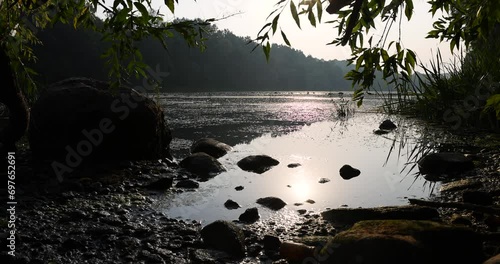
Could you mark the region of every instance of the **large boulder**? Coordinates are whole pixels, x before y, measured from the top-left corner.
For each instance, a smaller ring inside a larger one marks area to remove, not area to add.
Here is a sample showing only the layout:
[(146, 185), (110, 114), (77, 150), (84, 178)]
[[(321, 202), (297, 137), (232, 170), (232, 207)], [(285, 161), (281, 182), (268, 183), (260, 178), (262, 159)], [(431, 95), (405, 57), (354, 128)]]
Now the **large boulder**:
[(166, 123), (162, 109), (157, 103), (134, 90), (126, 87), (111, 89), (108, 83), (85, 78), (71, 78), (53, 84), (44, 91), (32, 108), (29, 129), (29, 140), (32, 153), (36, 158), (63, 160), (66, 166), (74, 167), (83, 160), (134, 160), (162, 158), (169, 155), (169, 145), (172, 138)]
[(226, 144), (216, 140), (212, 138), (203, 138), (194, 142), (192, 146), (191, 147), (191, 153), (194, 153), (203, 152), (215, 158), (219, 158), (227, 154), (227, 152), (231, 150), (233, 148), (232, 147)]
[(447, 152), (443, 152), (439, 153), (435, 153), (429, 154), (425, 156), (418, 161), (418, 165), (420, 173), (425, 174), (451, 174), (460, 173), (474, 168), (473, 160), (461, 153)]
[(399, 220), (375, 220), (371, 221), (363, 221), (356, 224), (350, 229), (334, 236), (320, 252), (320, 256), (326, 259), (325, 263), (344, 264), (362, 263), (367, 264), (397, 264), (404, 263), (415, 264), (426, 263), (430, 264), (453, 263), (460, 263), (481, 264), (484, 257), (482, 251), (482, 243), (479, 235), (470, 229), (458, 226), (451, 226), (429, 221)]
[(256, 173), (261, 174), (267, 171), (273, 167), (279, 164), (279, 163), (280, 162), (273, 158), (266, 155), (252, 155), (244, 158), (240, 160), (237, 164), (241, 169), (247, 171)]
[(243, 231), (236, 225), (230, 222), (225, 221), (221, 220), (218, 220), (204, 227), (201, 231), (201, 236), (205, 244), (210, 247), (216, 249), (224, 251), (232, 256), (241, 257), (245, 256), (245, 246), (244, 241), (245, 239)]

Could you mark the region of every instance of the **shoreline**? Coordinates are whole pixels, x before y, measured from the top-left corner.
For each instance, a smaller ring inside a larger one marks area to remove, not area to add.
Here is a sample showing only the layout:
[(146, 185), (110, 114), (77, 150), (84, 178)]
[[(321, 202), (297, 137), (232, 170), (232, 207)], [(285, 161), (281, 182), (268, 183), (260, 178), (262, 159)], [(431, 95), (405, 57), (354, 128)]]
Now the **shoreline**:
[[(32, 164), (27, 151), (17, 153), (16, 206), (15, 262), (8, 263), (46, 263), (52, 261), (56, 263), (107, 263), (112, 262), (129, 263), (195, 263), (200, 262), (239, 263), (243, 261), (251, 262), (286, 263), (276, 250), (264, 250), (263, 236), (270, 235), (282, 241), (300, 241), (303, 237), (314, 236), (333, 236), (342, 230), (323, 220), (318, 212), (309, 212), (299, 216), (299, 221), (292, 226), (278, 226), (271, 220), (243, 226), (243, 230), (246, 237), (247, 257), (243, 259), (236, 259), (208, 248), (201, 239), (200, 234), (201, 227), (200, 223), (171, 219), (152, 208), (155, 201), (155, 192), (147, 189), (146, 185), (166, 174), (173, 177), (175, 181), (183, 178), (176, 168), (157, 161), (123, 162), (112, 165), (105, 164), (76, 171), (60, 185), (57, 180), (50, 172)], [(471, 182), (443, 193), (431, 200), (438, 202), (462, 202), (465, 191), (487, 193), (492, 199), (493, 206), (498, 206), (500, 202), (500, 151), (493, 145), (470, 154), (475, 157), (479, 168), (465, 173), (464, 178)], [(497, 216), (458, 209), (438, 208), (442, 222), (468, 225), (477, 232), (491, 234), (495, 234), (500, 226), (500, 220)], [(487, 257), (500, 253), (500, 245), (498, 241), (485, 241), (484, 252)], [(6, 246), (2, 251), (0, 259), (11, 261)], [(9, 234), (8, 221), (1, 222), (2, 234)], [(182, 192), (182, 188), (169, 188), (168, 192)], [(8, 212), (2, 212), (6, 218)], [(7, 237), (1, 237), (6, 241)]]

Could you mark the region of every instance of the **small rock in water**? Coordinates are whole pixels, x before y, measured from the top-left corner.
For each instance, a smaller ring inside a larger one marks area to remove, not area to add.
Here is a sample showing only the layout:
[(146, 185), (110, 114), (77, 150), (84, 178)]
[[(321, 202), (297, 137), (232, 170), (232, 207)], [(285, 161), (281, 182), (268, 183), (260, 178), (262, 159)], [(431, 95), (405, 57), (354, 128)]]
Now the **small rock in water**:
[(321, 178), (319, 181), (319, 183), (323, 184), (324, 183), (330, 182), (330, 179), (326, 178)]
[(235, 187), (236, 192), (237, 191), (240, 191), (244, 189), (244, 187), (242, 186), (239, 186)]
[(288, 189), (289, 188), (293, 187), (291, 185), (287, 185)]
[(273, 210), (279, 210), (285, 206), (286, 204), (284, 201), (279, 198), (275, 197), (267, 197), (263, 198), (259, 198), (257, 201), (257, 203), (269, 208)]
[(360, 170), (354, 168), (349, 165), (343, 165), (339, 171), (340, 175), (343, 179), (347, 180), (351, 179), (360, 175)]
[(253, 155), (242, 159), (237, 163), (238, 167), (239, 167), (243, 170), (256, 173), (261, 174), (269, 170), (273, 167), (279, 164), (279, 161), (270, 157), (266, 155)]
[(305, 201), (308, 203), (313, 204), (316, 202), (314, 200), (310, 199), (309, 199)]
[(384, 130), (393, 130), (397, 128), (397, 126), (390, 120), (385, 120), (379, 125), (379, 129)]
[(305, 209), (300, 209), (296, 211), (298, 212), (298, 213), (302, 215), (306, 213), (308, 211)]
[(255, 207), (247, 209), (246, 209), (244, 213), (239, 216), (239, 221), (249, 224), (256, 222), (260, 217), (258, 211), (259, 210)]
[(294, 203), (295, 206), (299, 206), (303, 205), (303, 203)]
[(301, 166), (301, 164), (299, 163), (290, 163), (292, 164), (288, 164), (287, 167), (290, 168), (295, 168)]
[(241, 206), (236, 202), (230, 199), (228, 199), (224, 204), (225, 207), (230, 210), (240, 208)]

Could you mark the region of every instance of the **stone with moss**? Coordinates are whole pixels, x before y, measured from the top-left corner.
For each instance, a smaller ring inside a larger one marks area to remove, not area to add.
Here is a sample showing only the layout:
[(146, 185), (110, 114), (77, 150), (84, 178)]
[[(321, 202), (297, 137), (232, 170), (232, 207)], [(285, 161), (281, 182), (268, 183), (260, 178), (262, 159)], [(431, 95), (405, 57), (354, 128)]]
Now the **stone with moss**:
[(423, 263), (433, 264), (444, 263), (482, 263), (484, 258), (482, 251), (482, 245), (479, 235), (470, 229), (460, 226), (452, 226), (430, 221), (414, 220), (373, 220), (369, 221), (361, 221), (348, 230), (340, 233), (331, 239), (328, 244), (318, 253), (325, 258), (325, 263), (337, 263), (348, 264), (353, 263), (376, 264), (380, 263), (391, 264), (408, 263), (412, 264)]

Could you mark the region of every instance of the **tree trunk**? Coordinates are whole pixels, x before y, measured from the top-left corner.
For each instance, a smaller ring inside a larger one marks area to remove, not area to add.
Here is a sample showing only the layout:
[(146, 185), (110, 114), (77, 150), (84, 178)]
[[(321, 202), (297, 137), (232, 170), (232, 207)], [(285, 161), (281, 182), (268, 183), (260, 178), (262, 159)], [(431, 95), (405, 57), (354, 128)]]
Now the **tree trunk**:
[(29, 111), (26, 102), (22, 93), (16, 84), (15, 76), (12, 70), (10, 59), (3, 48), (5, 47), (0, 47), (0, 80), (2, 81), (0, 89), (0, 103), (3, 103), (9, 110), (9, 121), (6, 127), (3, 128), (0, 132), (0, 149), (3, 151), (15, 151), (16, 149), (15, 144), (25, 133), (27, 129), (29, 118)]

